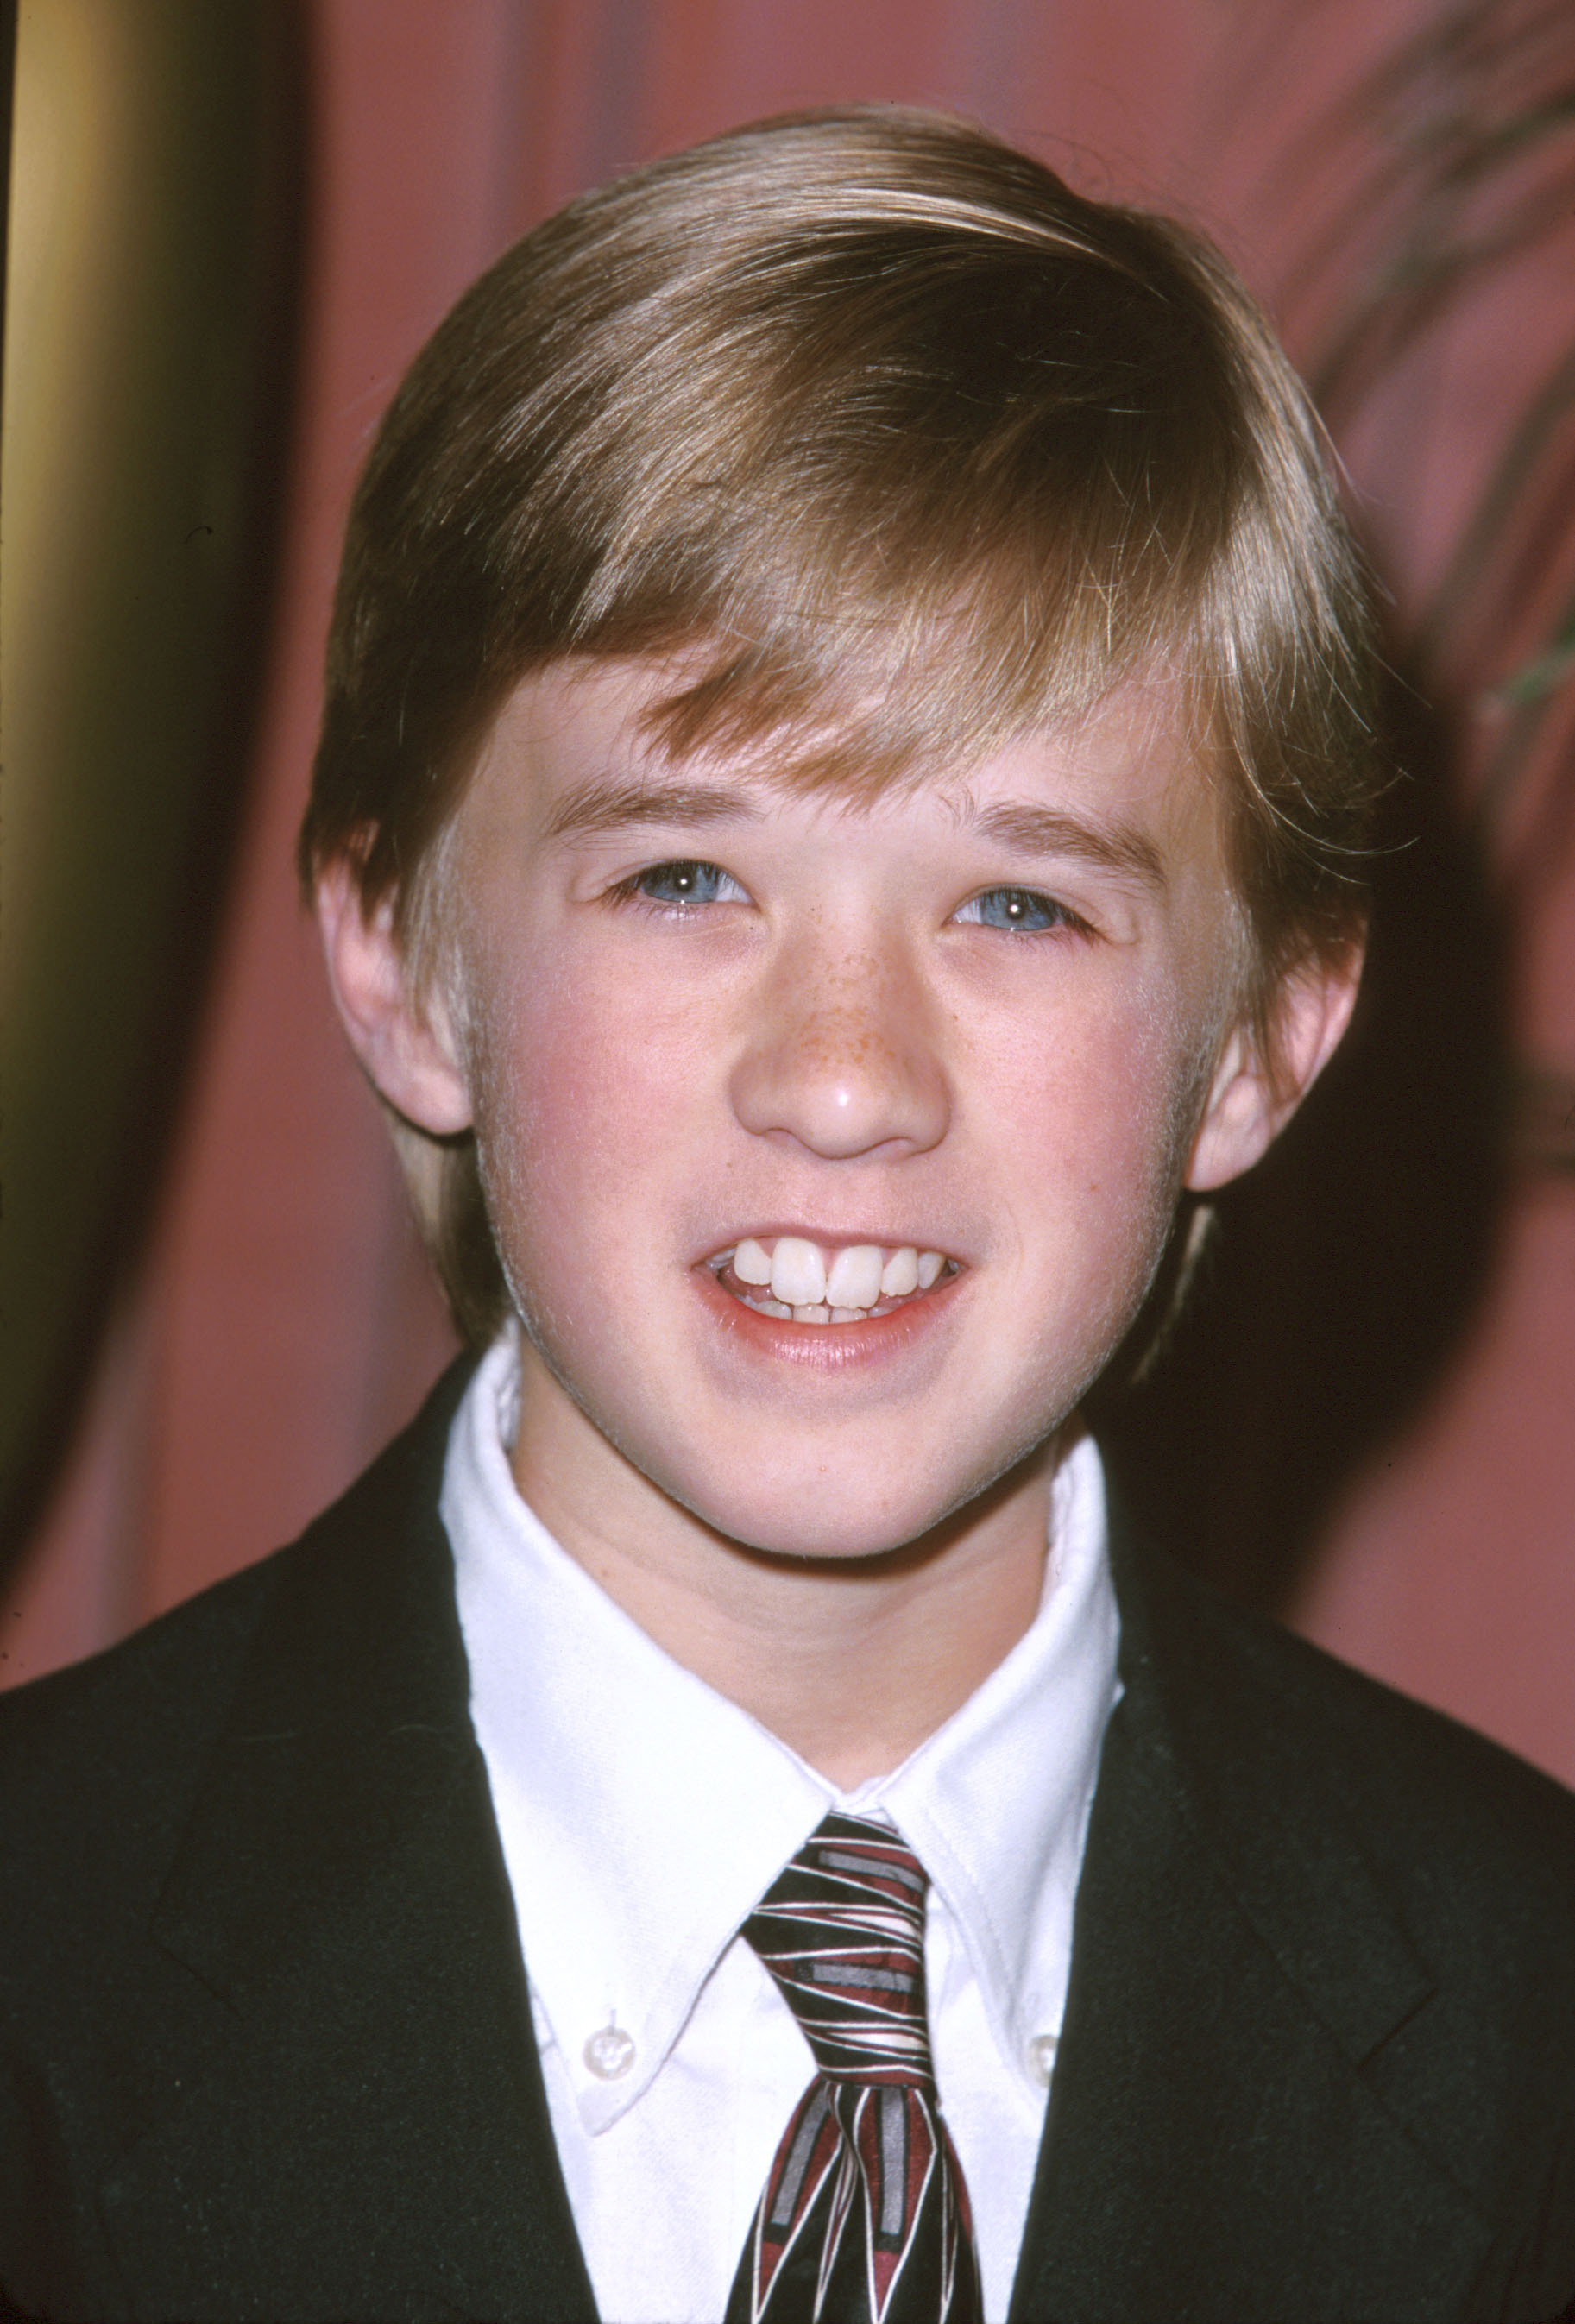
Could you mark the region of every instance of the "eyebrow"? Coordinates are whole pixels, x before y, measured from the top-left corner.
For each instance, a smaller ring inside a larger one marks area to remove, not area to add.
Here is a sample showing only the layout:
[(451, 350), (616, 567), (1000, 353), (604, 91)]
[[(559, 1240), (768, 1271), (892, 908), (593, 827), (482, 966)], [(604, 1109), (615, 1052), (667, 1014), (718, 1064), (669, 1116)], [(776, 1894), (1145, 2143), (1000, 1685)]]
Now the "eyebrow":
[[(981, 806), (966, 797), (957, 808), (960, 826), (1014, 853), (1029, 857), (1064, 856), (1128, 876), (1158, 894), (1164, 894), (1168, 881), (1161, 854), (1149, 837), (1128, 824), (1091, 822), (1030, 801), (999, 801)], [(595, 778), (572, 788), (558, 803), (546, 827), (550, 839), (588, 837), (646, 825), (689, 825), (764, 819), (769, 809), (746, 793), (724, 785)]]
[(595, 779), (572, 788), (559, 802), (546, 825), (548, 838), (580, 837), (653, 824), (702, 825), (731, 820), (760, 820), (765, 810), (742, 793), (724, 786), (632, 779), (622, 781)]
[(1157, 846), (1143, 833), (1127, 823), (1091, 822), (1029, 801), (1001, 801), (981, 806), (969, 800), (959, 817), (963, 826), (1016, 853), (1032, 856), (1063, 856), (1119, 872), (1163, 896), (1168, 884), (1165, 863)]

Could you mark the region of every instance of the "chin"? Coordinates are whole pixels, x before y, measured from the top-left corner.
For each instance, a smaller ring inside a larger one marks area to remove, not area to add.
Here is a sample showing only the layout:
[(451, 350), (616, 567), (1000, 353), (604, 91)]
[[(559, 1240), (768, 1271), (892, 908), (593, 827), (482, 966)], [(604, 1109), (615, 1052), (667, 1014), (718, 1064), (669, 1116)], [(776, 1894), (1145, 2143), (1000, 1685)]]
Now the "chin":
[(822, 1563), (852, 1563), (895, 1554), (931, 1529), (935, 1519), (921, 1518), (910, 1526), (898, 1522), (895, 1528), (889, 1517), (871, 1517), (866, 1522), (808, 1525), (770, 1513), (745, 1510), (726, 1513), (732, 1522), (714, 1522), (715, 1531), (739, 1548), (755, 1554)]
[(807, 1462), (797, 1472), (775, 1478), (752, 1477), (732, 1490), (718, 1490), (714, 1479), (696, 1483), (691, 1493), (679, 1485), (675, 1495), (717, 1534), (741, 1548), (767, 1555), (831, 1563), (857, 1561), (889, 1554), (921, 1542), (980, 1501), (993, 1487), (1030, 1462), (1053, 1425), (959, 1471), (916, 1481), (911, 1473), (890, 1480), (870, 1480), (867, 1469), (840, 1483), (835, 1461)]

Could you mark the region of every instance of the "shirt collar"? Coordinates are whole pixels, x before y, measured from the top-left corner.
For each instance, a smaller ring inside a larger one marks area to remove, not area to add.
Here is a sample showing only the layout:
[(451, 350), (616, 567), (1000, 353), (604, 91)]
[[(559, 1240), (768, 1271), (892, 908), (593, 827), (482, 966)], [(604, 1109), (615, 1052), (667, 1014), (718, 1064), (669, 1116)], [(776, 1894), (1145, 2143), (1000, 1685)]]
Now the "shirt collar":
[[(705, 1981), (752, 1907), (833, 1804), (889, 1816), (919, 1856), (956, 1923), (1003, 2055), (1018, 2061), (1027, 2034), (1059, 2025), (1069, 1960), (1073, 1899), (1105, 1722), (1117, 1694), (1118, 1616), (1108, 1568), (1102, 1470), (1091, 1439), (1064, 1459), (1055, 1484), (1045, 1595), (1032, 1628), (965, 1704), (894, 1773), (843, 1795), (785, 1745), (659, 1647), (554, 1540), (517, 1493), (507, 1463), (518, 1396), (518, 1359), (510, 1335), (484, 1360), (456, 1414), (450, 1438), (440, 1508), (455, 1554), (458, 1611), (470, 1667), (472, 1718), (484, 1754), (531, 1987), (562, 2052), (587, 2129), (603, 2129), (636, 2102), (670, 2053)], [(613, 2023), (634, 2042), (631, 2068), (615, 2081), (597, 2079), (583, 2053), (587, 2037)]]

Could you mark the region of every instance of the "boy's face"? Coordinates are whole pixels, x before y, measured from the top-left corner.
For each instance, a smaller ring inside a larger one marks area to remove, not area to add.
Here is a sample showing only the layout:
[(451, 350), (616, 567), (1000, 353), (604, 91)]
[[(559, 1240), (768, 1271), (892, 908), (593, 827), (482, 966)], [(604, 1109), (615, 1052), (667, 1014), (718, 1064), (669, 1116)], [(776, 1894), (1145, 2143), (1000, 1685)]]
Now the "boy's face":
[[(563, 1469), (549, 1492), (655, 1489), (732, 1539), (777, 1552), (851, 1556), (914, 1539), (982, 1491), (1052, 1432), (1104, 1365), (1144, 1296), (1183, 1184), (1214, 1185), (1256, 1158), (1279, 1118), (1234, 1015), (1239, 940), (1214, 799), (1164, 688), (1130, 688), (1073, 732), (1015, 745), (962, 777), (889, 794), (866, 807), (802, 797), (773, 781), (769, 752), (672, 761), (640, 744), (639, 713), (674, 683), (671, 669), (599, 664), (528, 680), (499, 719), (454, 833), (449, 884), (461, 1009), (425, 1022), (406, 1008), (391, 1042), (362, 1050), (393, 1102), (436, 1130), (473, 1122), (502, 1253), (528, 1327), (521, 1462)], [(825, 1266), (853, 1248), (944, 1256), (933, 1286), (879, 1296), (870, 1259), (843, 1264), (860, 1321), (806, 1322), (768, 1312), (782, 1289), (815, 1306), (814, 1259), (777, 1248), (785, 1237), (815, 1246)], [(797, 1286), (748, 1284), (760, 1251), (808, 1270)]]

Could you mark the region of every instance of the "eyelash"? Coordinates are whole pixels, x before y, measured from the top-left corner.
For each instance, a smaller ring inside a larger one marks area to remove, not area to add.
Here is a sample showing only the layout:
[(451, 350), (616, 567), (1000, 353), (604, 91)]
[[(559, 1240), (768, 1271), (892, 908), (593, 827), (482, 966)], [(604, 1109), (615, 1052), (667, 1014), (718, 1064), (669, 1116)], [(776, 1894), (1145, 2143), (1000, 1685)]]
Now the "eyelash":
[[(996, 924), (999, 932), (1022, 936), (1046, 935), (1060, 927), (1086, 933), (1088, 924), (1053, 897), (1029, 888), (1016, 886), (998, 886), (981, 891), (960, 908), (954, 918), (969, 925), (990, 926), (983, 917), (983, 907), (993, 899), (1005, 899), (1009, 916), (1004, 922)], [(1027, 913), (1043, 914), (1041, 926), (1024, 926), (1020, 916)]]
[[(718, 895), (652, 894), (651, 888), (664, 878), (675, 885), (702, 886), (725, 883), (744, 891), (731, 873), (706, 859), (668, 859), (649, 866), (617, 883), (611, 895), (618, 904), (643, 902), (653, 909), (681, 917), (721, 899)], [(953, 918), (966, 925), (992, 926), (984, 917), (984, 908), (992, 899), (1004, 899), (1008, 918), (994, 925), (999, 933), (1021, 936), (1048, 935), (1061, 927), (1085, 934), (1089, 924), (1051, 896), (1024, 886), (1003, 885), (982, 890), (962, 907)], [(1023, 925), (1026, 918), (1041, 915), (1039, 926)]]
[(664, 875), (678, 875), (699, 882), (710, 879), (739, 887), (737, 881), (719, 866), (704, 859), (669, 859), (647, 867), (616, 884), (611, 894), (618, 903), (644, 902), (656, 910), (682, 915), (720, 899), (714, 894), (702, 897), (681, 895), (657, 896), (649, 893), (649, 886)]

